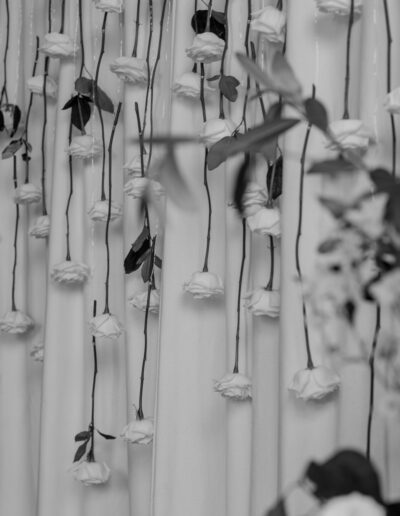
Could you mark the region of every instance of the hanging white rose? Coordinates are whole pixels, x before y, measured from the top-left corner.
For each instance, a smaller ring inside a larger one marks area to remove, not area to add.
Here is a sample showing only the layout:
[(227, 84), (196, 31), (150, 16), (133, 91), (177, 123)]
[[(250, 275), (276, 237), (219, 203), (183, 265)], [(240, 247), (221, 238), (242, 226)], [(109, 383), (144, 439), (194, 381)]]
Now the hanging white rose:
[(14, 195), (14, 202), (18, 204), (31, 204), (36, 203), (41, 201), (42, 195), (41, 190), (31, 183), (24, 183), (15, 190)]
[(110, 479), (111, 472), (109, 468), (106, 463), (82, 461), (73, 465), (71, 471), (75, 479), (79, 481), (86, 486), (91, 486), (95, 485), (104, 484)]
[[(147, 289), (139, 292), (131, 296), (128, 300), (131, 305), (136, 308), (140, 310), (145, 311), (147, 305), (148, 293)], [(150, 292), (149, 305), (149, 312), (156, 314), (159, 312), (160, 300), (160, 295), (158, 290), (152, 288)]]
[[(44, 75), (38, 75), (32, 77), (27, 80), (27, 86), (29, 91), (39, 95), (43, 95)], [(46, 95), (50, 97), (55, 98), (57, 93), (57, 84), (55, 80), (51, 77), (47, 75), (46, 82)]]
[(148, 72), (146, 60), (141, 58), (133, 57), (122, 56), (115, 59), (110, 65), (110, 70), (114, 73), (122, 80), (129, 83), (139, 85), (143, 85), (147, 84), (148, 78)]
[(324, 366), (319, 366), (311, 368), (307, 368), (299, 371), (295, 374), (291, 383), (288, 389), (295, 393), (296, 397), (306, 401), (311, 400), (319, 400), (338, 389), (340, 385), (340, 377), (332, 370)]
[[(359, 150), (361, 152), (365, 152), (370, 144), (374, 141), (371, 132), (364, 124), (362, 120), (354, 119), (343, 119), (334, 121), (329, 124), (329, 130), (336, 141), (342, 148), (347, 149)], [(328, 141), (326, 147), (333, 150), (338, 150), (338, 144)]]
[(268, 6), (252, 14), (252, 19), (250, 26), (252, 30), (259, 33), (267, 40), (274, 43), (283, 43), (285, 38), (286, 16), (284, 12), (272, 6)]
[(255, 316), (266, 315), (274, 318), (279, 316), (280, 310), (280, 295), (279, 291), (275, 290), (267, 290), (264, 288), (258, 288), (248, 293), (244, 296), (245, 300), (245, 307)]
[(269, 235), (279, 237), (281, 233), (280, 224), (280, 213), (277, 207), (268, 208), (264, 207), (245, 219), (251, 231), (263, 235)]
[(400, 114), (400, 87), (397, 87), (397, 88), (393, 90), (386, 95), (384, 100), (383, 105), (386, 110), (387, 111), (392, 114)]
[(155, 199), (159, 199), (164, 193), (164, 190), (162, 186), (159, 182), (154, 180), (150, 180), (144, 177), (138, 177), (134, 176), (126, 182), (124, 186), (124, 192), (129, 196), (135, 199), (142, 198), (147, 191), (151, 198), (152, 195)]
[(236, 127), (233, 121), (229, 119), (224, 119), (219, 118), (215, 119), (211, 119), (207, 121), (203, 124), (202, 132), (200, 133), (200, 137), (203, 143), (209, 148), (223, 138), (231, 136), (235, 132)]
[[(142, 160), (140, 155), (135, 155), (128, 161), (123, 165), (123, 169), (128, 171), (129, 175), (136, 176), (140, 177), (142, 174)], [(148, 154), (144, 154), (143, 157), (143, 163), (144, 171), (146, 171), (148, 163)]]
[(379, 504), (371, 497), (362, 494), (358, 492), (353, 492), (350, 494), (341, 496), (337, 496), (330, 499), (323, 504), (319, 512), (319, 516), (386, 516), (386, 511), (383, 505)]
[(80, 285), (84, 283), (87, 279), (90, 273), (90, 270), (88, 266), (82, 263), (69, 260), (67, 260), (55, 265), (52, 270), (50, 275), (52, 280), (57, 283), (69, 285)]
[(266, 189), (262, 187), (255, 182), (251, 180), (247, 185), (242, 197), (242, 204), (244, 211), (244, 215), (246, 218), (254, 214), (263, 207), (265, 207), (268, 200), (268, 195)]
[(124, 440), (132, 444), (147, 445), (153, 443), (154, 429), (153, 420), (144, 418), (146, 419), (137, 419), (132, 421), (125, 426), (122, 431), (121, 436)]
[(30, 352), (30, 356), (32, 357), (34, 361), (39, 362), (43, 362), (44, 360), (44, 346), (42, 342), (38, 343), (35, 343)]
[(237, 373), (228, 373), (219, 380), (214, 382), (214, 390), (219, 393), (224, 397), (234, 400), (241, 401), (250, 400), (252, 397), (252, 387), (251, 380), (243, 374)]
[[(346, 16), (350, 14), (351, 4), (351, 0), (316, 0), (316, 4), (318, 9), (322, 12), (328, 13), (332, 13), (343, 16)], [(363, 0), (354, 0), (354, 14), (357, 15), (361, 14), (363, 4)]]
[(196, 62), (205, 63), (209, 63), (220, 60), (222, 56), (225, 45), (225, 41), (220, 38), (213, 33), (209, 32), (205, 32), (198, 34), (194, 37), (192, 44), (186, 51), (187, 56)]
[(34, 321), (26, 314), (19, 310), (13, 310), (5, 313), (0, 320), (0, 331), (4, 333), (17, 334), (23, 334), (31, 330), (34, 326)]
[(43, 46), (39, 50), (46, 55), (52, 57), (60, 58), (64, 58), (73, 56), (79, 48), (75, 43), (72, 38), (65, 34), (61, 34), (56, 32), (45, 34)]
[(119, 13), (123, 12), (124, 6), (124, 0), (94, 0), (95, 6), (98, 9), (104, 12), (110, 12)]
[(183, 287), (185, 291), (191, 293), (195, 299), (199, 299), (206, 298), (217, 295), (222, 294), (224, 289), (222, 280), (217, 274), (209, 272), (199, 272), (192, 273), (191, 279), (185, 282)]
[(123, 333), (124, 329), (122, 324), (115, 315), (106, 313), (94, 317), (89, 321), (89, 325), (92, 335), (97, 338), (105, 338), (116, 339)]
[(36, 238), (47, 238), (49, 234), (50, 228), (50, 219), (48, 215), (42, 215), (37, 218), (32, 226), (29, 231), (30, 235)]
[(101, 154), (103, 150), (102, 143), (91, 135), (87, 134), (83, 135), (80, 135), (73, 137), (67, 151), (72, 157), (78, 158), (82, 159), (93, 158)]
[[(200, 74), (192, 72), (185, 72), (176, 80), (172, 88), (174, 93), (178, 96), (192, 98), (199, 98), (201, 89), (201, 79)], [(216, 91), (208, 85), (208, 81), (204, 80), (204, 95), (214, 92)]]
[[(92, 220), (97, 221), (105, 222), (108, 220), (109, 202), (108, 200), (97, 200), (88, 211), (89, 216)], [(110, 218), (110, 222), (120, 218), (122, 215), (122, 207), (118, 203), (111, 201)]]

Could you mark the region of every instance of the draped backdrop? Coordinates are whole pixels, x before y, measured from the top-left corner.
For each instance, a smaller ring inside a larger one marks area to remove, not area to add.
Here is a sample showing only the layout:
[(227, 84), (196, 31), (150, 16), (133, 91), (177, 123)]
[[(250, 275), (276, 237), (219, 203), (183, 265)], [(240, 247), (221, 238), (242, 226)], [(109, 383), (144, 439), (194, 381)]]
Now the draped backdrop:
[[(49, 58), (48, 73), (57, 83), (56, 96), (47, 95), (45, 136), (43, 140), (44, 97), (34, 93), (29, 117), (30, 182), (45, 190), (50, 226), (49, 238), (33, 238), (28, 232), (43, 210), (43, 203), (19, 204), (15, 290), (15, 305), (35, 321), (34, 329), (24, 335), (0, 334), (0, 513), (18, 516), (101, 516), (109, 514), (147, 516), (261, 515), (300, 474), (311, 459), (323, 460), (339, 448), (348, 447), (365, 452), (369, 404), (370, 372), (367, 362), (333, 364), (341, 378), (340, 389), (324, 400), (307, 402), (287, 390), (296, 371), (306, 368), (301, 290), (296, 271), (295, 244), (299, 213), (300, 161), (307, 124), (300, 123), (279, 141), (284, 155), (283, 194), (278, 202), (281, 215), (281, 237), (272, 239), (247, 230), (241, 295), (267, 283), (271, 266), (271, 241), (274, 246), (274, 289), (281, 289), (280, 317), (255, 316), (240, 303), (238, 370), (252, 381), (252, 399), (239, 401), (222, 398), (213, 388), (213, 382), (234, 369), (237, 324), (238, 288), (242, 262), (243, 225), (233, 204), (233, 186), (243, 156), (235, 157), (207, 173), (213, 211), (208, 268), (223, 279), (224, 295), (197, 300), (182, 288), (195, 271), (202, 271), (207, 233), (208, 201), (203, 182), (204, 145), (195, 141), (174, 145), (175, 164), (163, 143), (152, 145), (152, 172), (168, 193), (149, 207), (150, 229), (156, 237), (155, 250), (163, 265), (154, 269), (154, 280), (160, 292), (160, 313), (147, 313), (147, 355), (142, 404), (144, 415), (154, 423), (154, 441), (148, 445), (132, 444), (119, 437), (124, 426), (135, 418), (139, 400), (144, 341), (145, 312), (135, 308), (127, 300), (138, 291), (148, 292), (139, 270), (125, 275), (123, 261), (143, 227), (144, 214), (141, 202), (122, 192), (128, 176), (125, 164), (140, 153), (135, 101), (143, 121), (147, 87), (124, 82), (110, 71), (110, 64), (119, 56), (131, 56), (136, 30), (140, 30), (136, 56), (146, 58), (152, 13), (153, 27), (149, 61), (154, 70), (162, 28), (162, 39), (144, 137), (152, 135), (199, 136), (203, 122), (200, 98), (185, 98), (172, 92), (175, 81), (194, 66), (184, 50), (192, 45), (194, 1), (167, 0), (163, 17), (163, 1), (143, 2), (137, 21), (137, 0), (126, 0), (123, 14), (108, 13), (98, 84), (121, 109), (112, 147), (112, 200), (122, 205), (122, 217), (109, 222), (109, 309), (124, 325), (124, 333), (116, 339), (98, 339), (96, 344), (98, 369), (95, 399), (95, 427), (115, 441), (95, 433), (95, 456), (112, 470), (108, 483), (87, 488), (70, 472), (78, 445), (73, 436), (89, 427), (92, 406), (93, 348), (89, 324), (96, 299), (98, 315), (104, 311), (107, 264), (104, 222), (94, 221), (87, 212), (101, 196), (101, 158), (72, 159), (73, 194), (70, 199), (68, 227), (66, 213), (71, 188), (68, 152), (71, 110), (62, 109), (73, 94), (81, 63), (81, 51), (66, 59)], [(313, 86), (334, 121), (342, 116), (348, 17), (320, 13), (313, 0), (286, 0), (286, 56), (309, 97)], [(390, 121), (381, 107), (386, 91), (387, 41), (382, 1), (364, 0), (362, 16), (354, 22), (351, 47), (351, 74), (349, 104), (352, 118), (361, 119), (372, 129), (376, 142), (365, 157), (369, 164), (391, 167)], [(46, 0), (12, 0), (0, 0), (0, 55), (4, 56), (9, 22), (7, 59), (0, 78), (7, 72), (8, 103), (20, 106), (24, 127), (29, 103), (27, 80), (31, 77), (37, 39), (42, 47), (51, 20), (53, 32), (59, 32), (63, 2), (53, 0), (50, 10)], [(22, 150), (0, 162), (0, 312), (11, 311), (15, 234), (14, 165), (19, 186), (24, 183), (26, 166)], [(386, 498), (400, 497), (400, 445), (397, 422), (388, 422), (375, 413), (372, 422), (371, 457), (380, 472)], [(230, 0), (227, 14), (229, 30), (224, 72), (240, 80), (237, 102), (225, 102), (225, 114), (237, 126), (241, 121), (247, 76), (234, 53), (244, 52), (249, 5), (242, 0)], [(324, 193), (325, 181), (315, 176), (305, 178), (300, 259), (304, 276), (313, 275), (315, 249), (330, 223), (316, 199)], [(90, 0), (81, 3), (86, 77), (94, 78), (101, 50), (104, 13)], [(72, 260), (86, 264), (91, 271), (84, 285), (63, 285), (51, 278), (54, 266), (65, 260), (67, 230)], [(64, 32), (80, 47), (79, 0), (65, 2)], [(305, 164), (328, 156), (322, 135), (312, 129)], [(398, 0), (389, 0), (394, 56), (400, 47), (400, 6)], [(309, 327), (314, 363), (332, 365), (319, 334)], [(373, 342), (374, 310), (366, 306), (357, 323), (367, 342)], [(249, 31), (257, 52), (257, 62), (263, 67), (272, 43)], [(248, 98), (247, 121), (249, 128), (263, 119), (258, 99)], [(94, 106), (85, 131), (101, 140), (100, 112)], [(219, 117), (218, 93), (206, 95), (207, 118)], [(103, 110), (105, 140), (107, 149), (115, 116)], [(256, 163), (255, 180), (265, 186), (266, 161), (261, 156)], [(392, 86), (400, 85), (400, 60), (392, 59)], [(296, 509), (310, 510), (310, 499), (294, 494)], [(187, 199), (174, 181), (174, 166), (184, 179)], [(205, 64), (207, 78), (219, 73), (219, 63)], [(39, 51), (36, 75), (45, 73), (45, 56)], [(44, 361), (34, 360), (31, 353), (44, 343)], [(253, 12), (276, 2), (251, 0)], [(376, 383), (375, 408), (385, 387)], [(11, 139), (4, 131), (0, 135), (2, 150)], [(226, 3), (215, 0), (212, 7), (223, 13)], [(266, 107), (274, 100), (264, 93)], [(72, 136), (81, 134), (73, 127)]]

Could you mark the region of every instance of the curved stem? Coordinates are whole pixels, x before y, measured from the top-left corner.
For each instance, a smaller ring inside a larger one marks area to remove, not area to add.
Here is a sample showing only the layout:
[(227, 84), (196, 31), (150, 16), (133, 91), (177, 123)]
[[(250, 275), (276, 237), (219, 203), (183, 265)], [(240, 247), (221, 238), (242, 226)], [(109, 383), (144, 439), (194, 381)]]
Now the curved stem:
[(381, 315), (381, 310), (378, 304), (376, 311), (376, 322), (372, 345), (371, 352), (369, 360), (370, 374), (370, 388), (369, 407), (367, 429), (366, 458), (370, 459), (371, 441), (372, 425), (372, 421), (374, 405), (374, 393), (375, 371), (375, 357), (378, 338), (379, 333), (380, 329)]
[[(247, 58), (250, 54), (249, 47), (249, 39), (251, 19), (252, 9), (252, 0), (247, 0), (248, 11), (246, 28), (245, 41), (245, 47)], [(242, 122), (244, 126), (245, 131), (247, 131), (247, 125), (246, 114), (249, 94), (251, 82), (250, 81), (250, 76), (251, 75), (247, 74), (246, 85), (246, 91), (244, 99), (242, 115)], [(254, 49), (254, 57), (255, 55), (255, 51), (254, 44), (251, 42), (252, 53)], [(262, 102), (261, 95), (260, 97)], [(255, 56), (253, 59), (255, 60)]]
[(42, 191), (42, 214), (47, 216), (46, 195), (46, 150), (45, 146), (46, 142), (47, 111), (47, 102), (46, 87), (48, 72), (49, 61), (49, 57), (47, 55), (45, 58), (44, 70), (43, 91), (43, 109), (44, 115), (42, 131), (41, 151), (42, 155), (42, 173), (41, 177)]
[(118, 121), (122, 105), (119, 101), (116, 112), (111, 132), (109, 144), (108, 149), (109, 165), (108, 200), (108, 213), (105, 232), (105, 240), (107, 260), (106, 276), (105, 287), (105, 304), (104, 313), (109, 313), (109, 287), (110, 265), (109, 231), (109, 226), (111, 218), (112, 188), (112, 146), (114, 138), (115, 131)]
[[(66, 257), (66, 261), (71, 261), (70, 244), (70, 231), (69, 214), (69, 210), (72, 197), (73, 193), (73, 172), (72, 157), (69, 153), (69, 169), (70, 189), (65, 212), (66, 220), (66, 250), (67, 248)], [(72, 134), (72, 118), (70, 119), (69, 136), (69, 145), (71, 144)]]
[(137, 4), (136, 21), (135, 23), (136, 27), (134, 44), (132, 53), (132, 57), (137, 57), (137, 51), (139, 34), (140, 20), (140, 14), (141, 0), (137, 0)]
[[(16, 203), (16, 215), (14, 237), (14, 241), (13, 245), (14, 249), (14, 259), (12, 275), (11, 303), (12, 311), (17, 310), (15, 300), (16, 271), (17, 263), (17, 249), (18, 235), (20, 212), (19, 205), (20, 204)], [(16, 157), (14, 154), (13, 159), (13, 177), (14, 189), (16, 190), (18, 186), (17, 175), (17, 164)]]
[[(96, 345), (96, 338), (92, 335), (92, 341), (93, 357), (94, 365), (92, 385), (91, 402), (91, 418), (89, 428), (91, 435), (91, 443), (89, 451), (87, 455), (87, 459), (90, 463), (95, 461), (94, 450), (94, 441), (95, 419), (95, 397), (96, 381), (98, 370), (97, 350)], [(97, 302), (98, 301), (94, 300), (93, 305), (93, 317), (97, 316), (96, 315), (97, 309)]]
[[(33, 102), (33, 92), (31, 92), (29, 97), (29, 101), (26, 118), (24, 132), (24, 141), (26, 158), (25, 165), (26, 166), (25, 173), (25, 183), (29, 183), (29, 149), (28, 145), (29, 141), (28, 138), (28, 131), (31, 109)], [(38, 61), (39, 53), (39, 38), (40, 37), (36, 36), (36, 46), (34, 63), (32, 71), (32, 77), (36, 76), (35, 75)]]
[[(225, 0), (224, 17), (225, 15), (225, 42), (223, 52), (221, 57), (220, 70), (220, 80), (222, 80), (224, 76), (224, 70), (225, 58), (228, 46), (228, 35), (229, 37), (228, 29), (229, 31), (227, 20), (228, 14), (229, 0)], [(223, 119), (225, 118), (224, 109), (224, 96), (220, 88), (219, 97), (219, 118)]]
[(79, 28), (80, 39), (81, 53), (81, 63), (79, 75), (81, 78), (84, 69), (85, 67), (85, 52), (84, 45), (83, 24), (83, 19), (82, 4), (82, 0), (79, 0), (78, 6)]
[[(308, 124), (307, 128), (300, 161), (301, 166), (300, 175), (299, 209), (298, 218), (298, 224), (295, 247), (295, 254), (296, 268), (299, 280), (302, 281), (302, 273), (301, 269), (299, 251), (301, 234), (302, 234), (303, 199), (304, 189), (305, 160), (311, 128), (311, 124)], [(303, 295), (302, 297), (302, 307), (303, 321), (307, 359), (307, 369), (314, 369), (309, 339), (306, 308), (306, 307)], [(315, 86), (313, 85), (312, 97), (315, 98)]]
[(234, 366), (233, 373), (239, 373), (239, 353), (240, 331), (240, 326), (241, 304), (241, 297), (243, 278), (244, 268), (246, 256), (246, 221), (243, 217), (242, 222), (242, 255), (240, 271), (238, 288), (237, 309), (237, 326), (236, 330), (235, 351), (235, 362)]
[(146, 58), (147, 72), (147, 85), (145, 99), (145, 103), (143, 121), (143, 134), (145, 131), (147, 120), (147, 116), (149, 99), (151, 82), (150, 59), (150, 54), (152, 42), (153, 33), (154, 29), (153, 12), (153, 0), (149, 0), (149, 34), (148, 38)]
[(10, 21), (9, 0), (5, 0), (6, 10), (6, 37), (4, 54), (3, 59), (3, 68), (4, 80), (3, 85), (0, 96), (0, 104), (4, 103), (3, 102), (3, 96), (4, 96), (6, 104), (8, 104), (7, 81), (7, 60), (9, 45)]
[(346, 49), (346, 73), (345, 80), (344, 103), (344, 110), (343, 119), (349, 119), (349, 97), (350, 75), (350, 60), (351, 38), (352, 29), (354, 18), (354, 0), (351, 0), (349, 19), (348, 26), (347, 40)]
[[(141, 177), (145, 177), (144, 153), (143, 132), (141, 125), (141, 123), (138, 103), (135, 101), (135, 111), (138, 129), (139, 139), (140, 152), (141, 170)], [(151, 234), (150, 227), (150, 221), (148, 207), (147, 203), (144, 199), (145, 221), (145, 223), (149, 231), (149, 234)]]

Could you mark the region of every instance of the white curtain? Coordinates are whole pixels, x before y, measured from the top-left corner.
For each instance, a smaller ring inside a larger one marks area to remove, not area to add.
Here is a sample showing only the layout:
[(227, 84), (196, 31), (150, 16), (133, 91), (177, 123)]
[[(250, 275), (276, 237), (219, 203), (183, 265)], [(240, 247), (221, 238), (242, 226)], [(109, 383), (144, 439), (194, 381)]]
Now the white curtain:
[[(134, 419), (142, 365), (144, 313), (133, 308), (126, 299), (143, 286), (139, 271), (125, 276), (122, 261), (144, 225), (139, 203), (123, 194), (124, 177), (123, 164), (139, 152), (134, 102), (143, 110), (146, 89), (124, 84), (108, 70), (111, 61), (121, 55), (130, 55), (134, 40), (137, 0), (126, 0), (124, 14), (108, 14), (105, 50), (98, 83), (123, 110), (113, 145), (113, 200), (123, 204), (123, 219), (110, 224), (110, 310), (124, 321), (125, 334), (116, 341), (97, 343), (99, 370), (96, 391), (96, 428), (118, 438), (111, 442), (97, 435), (95, 445), (96, 460), (108, 463), (112, 476), (107, 484), (89, 488), (76, 481), (69, 470), (76, 450), (75, 434), (87, 428), (90, 420), (93, 355), (88, 324), (96, 298), (100, 314), (104, 305), (104, 284), (106, 271), (105, 224), (91, 221), (86, 212), (100, 196), (101, 160), (73, 161), (74, 192), (69, 213), (72, 259), (86, 263), (92, 272), (84, 287), (59, 286), (49, 279), (53, 266), (66, 258), (66, 205), (69, 192), (68, 141), (70, 111), (61, 109), (71, 96), (80, 66), (80, 54), (67, 60), (50, 59), (49, 74), (58, 81), (57, 99), (48, 99), (45, 151), (48, 212), (52, 221), (49, 239), (33, 239), (27, 232), (41, 212), (41, 205), (21, 206), (17, 247), (16, 304), (35, 320), (35, 329), (25, 336), (0, 335), (0, 513), (18, 516), (102, 516), (107, 514), (151, 516), (261, 515), (290, 483), (298, 478), (310, 459), (324, 459), (339, 447), (350, 447), (365, 451), (369, 390), (368, 364), (347, 364), (340, 368), (342, 383), (339, 393), (327, 401), (309, 403), (297, 399), (287, 390), (294, 373), (306, 366), (300, 286), (296, 278), (295, 243), (298, 217), (300, 158), (307, 125), (301, 123), (281, 140), (284, 147), (283, 196), (281, 202), (282, 238), (275, 241), (275, 284), (282, 292), (281, 318), (254, 317), (242, 308), (239, 370), (253, 379), (253, 401), (228, 401), (213, 391), (213, 381), (232, 371), (234, 360), (238, 285), (242, 254), (242, 223), (232, 205), (234, 179), (242, 158), (236, 158), (208, 173), (213, 208), (209, 269), (224, 278), (225, 294), (219, 299), (195, 300), (181, 288), (193, 272), (201, 270), (204, 257), (208, 207), (203, 181), (204, 148), (198, 143), (176, 146), (177, 163), (191, 193), (189, 210), (167, 197), (164, 214), (151, 210), (151, 221), (158, 234), (157, 253), (162, 259), (162, 272), (155, 277), (161, 292), (160, 315), (150, 314), (143, 407), (146, 417), (154, 418), (155, 434), (152, 446), (129, 445), (118, 437), (126, 423)], [(332, 120), (342, 116), (347, 26), (347, 19), (318, 13), (314, 0), (288, 0), (283, 7), (287, 13), (287, 56), (307, 95), (314, 85)], [(382, 1), (365, 0), (362, 17), (354, 24), (351, 53), (350, 105), (353, 118), (362, 118), (374, 131), (377, 142), (367, 155), (368, 163), (390, 166), (390, 128), (388, 116), (381, 108), (386, 89), (386, 36)], [(202, 124), (200, 101), (174, 97), (170, 87), (181, 74), (192, 69), (193, 62), (184, 54), (194, 35), (190, 24), (195, 2), (185, 0), (168, 0), (154, 94), (154, 134), (198, 135)], [(48, 27), (46, 0), (14, 0), (9, 3), (10, 34), (7, 67), (9, 102), (20, 105), (24, 123), (29, 97), (25, 81), (31, 76), (36, 34), (42, 42)], [(13, 158), (0, 161), (0, 243), (1, 313), (10, 310), (15, 212), (13, 198)], [(381, 472), (386, 498), (399, 498), (400, 443), (397, 426), (388, 424), (377, 415), (373, 418), (372, 457)], [(304, 275), (312, 275), (314, 251), (328, 224), (316, 198), (325, 189), (321, 179), (306, 178), (300, 259)], [(243, 293), (266, 284), (270, 268), (269, 239), (247, 232)], [(246, 74), (234, 56), (243, 51), (247, 19), (247, 1), (229, 0), (227, 70), (245, 85)], [(102, 14), (90, 0), (82, 2), (86, 66), (93, 76), (100, 53)], [(42, 165), (41, 144), (43, 97), (34, 95), (28, 138), (32, 145), (31, 182), (40, 185)], [(64, 32), (79, 44), (78, 0), (66, 2)], [(394, 57), (400, 45), (400, 7), (397, 0), (389, 0)], [(149, 26), (148, 2), (142, 2), (138, 56), (145, 57)], [(327, 155), (322, 137), (312, 129), (306, 164)], [(372, 342), (375, 312), (367, 307), (358, 325), (368, 341)], [(323, 343), (311, 328), (310, 339), (316, 364), (327, 363)], [(156, 59), (162, 1), (155, 0), (152, 63)], [(4, 55), (7, 21), (5, 0), (0, 1), (0, 55)], [(245, 88), (226, 111), (236, 123), (240, 122)], [(61, 1), (53, 0), (51, 16), (54, 30), (60, 29)], [(99, 113), (94, 109), (86, 130), (100, 138)], [(250, 126), (262, 119), (257, 101), (250, 101), (248, 112)], [(44, 363), (32, 360), (30, 350), (44, 341)], [(207, 101), (207, 117), (218, 117), (218, 95)], [(261, 66), (269, 47), (253, 35)], [(399, 60), (392, 58), (392, 87), (400, 84)], [(104, 113), (107, 145), (114, 116)], [(23, 182), (25, 164), (17, 153), (18, 181)], [(163, 161), (165, 148), (155, 145), (153, 159)], [(264, 185), (266, 166), (260, 162), (256, 178)], [(253, 0), (253, 11), (275, 2)], [(299, 500), (296, 511), (310, 508), (310, 500)], [(40, 55), (36, 74), (43, 74), (44, 58)], [(210, 65), (207, 76), (218, 73), (218, 66)], [(219, 0), (212, 5), (223, 12), (224, 2)], [(383, 389), (377, 383), (376, 406)], [(2, 132), (1, 143), (4, 149), (9, 140)]]

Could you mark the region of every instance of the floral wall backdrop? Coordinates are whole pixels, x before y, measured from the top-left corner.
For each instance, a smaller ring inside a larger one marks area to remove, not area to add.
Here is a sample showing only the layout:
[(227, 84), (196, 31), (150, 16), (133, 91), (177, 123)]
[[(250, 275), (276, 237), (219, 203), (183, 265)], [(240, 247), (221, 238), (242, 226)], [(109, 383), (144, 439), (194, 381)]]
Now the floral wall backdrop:
[[(396, 58), (400, 9), (395, 0), (248, 0), (188, 1), (180, 0), (34, 0), (0, 0), (0, 138), (2, 157), (0, 164), (0, 300), (0, 507), (4, 514), (120, 515), (247, 514), (299, 514), (320, 509), (319, 501), (335, 498), (320, 510), (346, 510), (351, 505), (380, 514), (396, 510), (382, 505), (399, 499), (399, 406), (397, 304), (398, 254), (396, 196), (398, 92), (400, 73)], [(361, 468), (367, 481), (351, 484), (360, 494), (338, 500), (353, 490), (334, 483), (335, 468)], [(356, 451), (326, 461), (344, 447)], [(381, 481), (377, 488), (375, 473), (365, 457), (372, 460)]]

